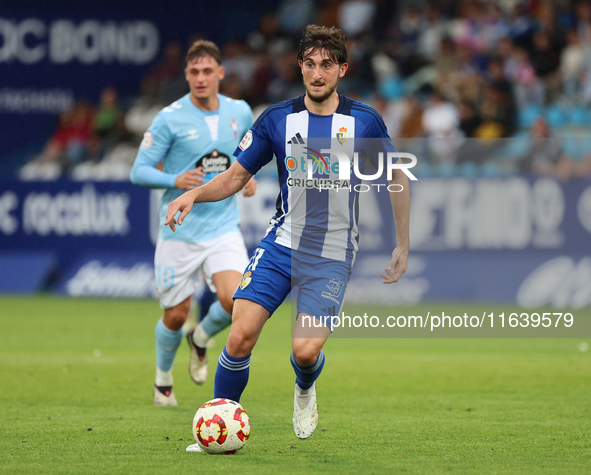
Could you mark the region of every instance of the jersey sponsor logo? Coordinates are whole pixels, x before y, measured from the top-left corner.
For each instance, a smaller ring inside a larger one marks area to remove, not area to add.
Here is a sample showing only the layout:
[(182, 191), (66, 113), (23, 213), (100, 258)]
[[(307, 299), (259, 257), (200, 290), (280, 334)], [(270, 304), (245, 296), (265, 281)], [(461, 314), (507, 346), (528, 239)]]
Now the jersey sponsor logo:
[(234, 119), (233, 118), (230, 124), (230, 128), (233, 130), (234, 134), (234, 139), (237, 139), (238, 129), (239, 131), (239, 126), (238, 122)]
[(151, 147), (153, 143), (153, 134), (149, 131), (148, 131), (144, 133), (143, 139), (141, 143), (141, 147), (147, 149)]
[(252, 143), (253, 139), (252, 132), (250, 129), (245, 135), (241, 141), (239, 145), (239, 148), (244, 151), (245, 150), (249, 148)]
[(202, 167), (204, 173), (220, 173), (228, 169), (231, 164), (231, 160), (229, 156), (214, 149), (211, 153), (204, 156), (199, 159), (196, 164), (196, 167)]
[(194, 130), (188, 130), (187, 140), (194, 140), (199, 138), (199, 136), (197, 133), (197, 129), (192, 129)]
[(345, 127), (341, 127), (336, 135), (337, 141), (343, 146), (346, 144), (349, 139), (350, 135), (347, 128)]
[(252, 272), (251, 271), (247, 271), (244, 275), (240, 283), (240, 289), (243, 290), (251, 283), (252, 279), (251, 274), (252, 276)]

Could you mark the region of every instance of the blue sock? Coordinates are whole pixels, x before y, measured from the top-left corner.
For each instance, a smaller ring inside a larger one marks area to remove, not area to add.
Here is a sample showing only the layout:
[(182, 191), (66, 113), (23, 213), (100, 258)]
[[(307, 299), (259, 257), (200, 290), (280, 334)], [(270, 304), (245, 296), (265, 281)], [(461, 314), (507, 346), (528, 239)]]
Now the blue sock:
[(232, 323), (232, 317), (222, 306), (219, 300), (212, 304), (207, 315), (202, 321), (203, 329), (208, 336), (211, 337), (223, 330)]
[(155, 331), (156, 341), (156, 360), (158, 368), (163, 371), (170, 371), (172, 367), (177, 350), (182, 340), (182, 330), (174, 331), (167, 328), (164, 324), (161, 318), (156, 325)]
[(314, 383), (322, 371), (325, 361), (325, 356), (322, 350), (321, 350), (316, 362), (312, 365), (307, 367), (301, 367), (296, 361), (292, 350), (291, 357), (290, 357), (292, 366), (296, 374), (296, 382), (301, 389), (309, 389)]
[(247, 384), (249, 376), (250, 355), (240, 358), (236, 358), (229, 355), (224, 347), (219, 359), (215, 376), (214, 393), (214, 398), (226, 398), (238, 402)]
[(202, 295), (199, 299), (198, 322), (201, 322), (205, 317), (209, 311), (211, 305), (215, 302), (216, 298), (216, 294), (210, 291), (206, 285), (205, 289)]

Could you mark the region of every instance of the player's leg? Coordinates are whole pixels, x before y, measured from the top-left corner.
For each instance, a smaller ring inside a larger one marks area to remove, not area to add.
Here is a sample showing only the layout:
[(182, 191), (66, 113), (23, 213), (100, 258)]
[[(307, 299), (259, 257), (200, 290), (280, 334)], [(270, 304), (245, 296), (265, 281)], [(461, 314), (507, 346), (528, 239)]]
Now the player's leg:
[(233, 296), (235, 300), (232, 316), (232, 325), (227, 343), (220, 356), (216, 372), (214, 392), (215, 397), (223, 397), (239, 401), (248, 381), (251, 352), (266, 321), (282, 302), (291, 290), (290, 257), (291, 250), (275, 244), (263, 241), (255, 251)]
[(156, 373), (154, 395), (154, 401), (156, 405), (169, 406), (176, 406), (177, 402), (172, 388), (173, 384), (172, 368), (176, 354), (182, 340), (182, 327), (188, 316), (191, 304), (191, 297), (188, 297), (181, 303), (171, 308), (164, 309), (164, 315), (158, 322), (155, 329), (156, 349)]
[(320, 322), (314, 321), (322, 327), (317, 328), (310, 324), (314, 318), (304, 313), (299, 313), (292, 343), (291, 363), (296, 375), (296, 380), (294, 392), (294, 403), (293, 426), (297, 437), (302, 439), (310, 437), (313, 433), (318, 423), (318, 410), (315, 383), (324, 367), (325, 357), (322, 349), (330, 334), (330, 329)]
[(187, 338), (191, 353), (189, 371), (192, 380), (197, 384), (202, 384), (207, 380), (208, 364), (206, 353), (207, 340), (230, 325), (232, 321), (233, 296), (242, 278), (242, 273), (248, 263), (247, 252), (241, 232), (235, 231), (223, 235), (213, 240), (201, 243), (204, 255), (203, 270), (209, 287), (216, 290), (218, 300), (211, 305), (205, 318), (192, 330), (187, 334)]
[(236, 299), (234, 306), (233, 321), (227, 342), (219, 358), (215, 377), (214, 398), (227, 398), (238, 402), (248, 382), (251, 353), (259, 337), (263, 327), (270, 316), (270, 312), (258, 303), (248, 300)]
[(155, 261), (156, 284), (159, 296), (159, 301), (164, 313), (162, 318), (157, 322), (155, 331), (156, 343), (156, 376), (154, 396), (155, 405), (177, 405), (172, 388), (173, 384), (172, 369), (177, 350), (182, 340), (182, 328), (189, 314), (191, 303), (191, 298), (198, 284), (198, 269), (202, 262), (196, 254), (197, 244), (175, 241), (159, 239), (156, 246)]
[(293, 425), (297, 438), (307, 438), (312, 435), (318, 423), (318, 409), (316, 391), (316, 381), (322, 372), (325, 362), (325, 356), (322, 349), (331, 332), (330, 327), (332, 317), (339, 314), (343, 301), (350, 274), (350, 263), (311, 256), (294, 251), (292, 263), (292, 271), (296, 276), (299, 289), (297, 301), (297, 320), (292, 339), (291, 363), (296, 375), (296, 382), (294, 392), (294, 404)]
[(188, 332), (187, 337), (190, 349), (190, 359), (189, 372), (192, 380), (197, 384), (204, 384), (207, 378), (208, 372), (208, 361), (206, 351), (207, 343), (210, 338), (224, 329), (232, 323), (232, 311), (234, 302), (232, 298), (233, 294), (238, 286), (242, 277), (241, 273), (234, 270), (225, 270), (214, 274), (211, 278), (216, 289), (218, 297), (218, 300), (211, 305), (206, 316), (195, 328)]

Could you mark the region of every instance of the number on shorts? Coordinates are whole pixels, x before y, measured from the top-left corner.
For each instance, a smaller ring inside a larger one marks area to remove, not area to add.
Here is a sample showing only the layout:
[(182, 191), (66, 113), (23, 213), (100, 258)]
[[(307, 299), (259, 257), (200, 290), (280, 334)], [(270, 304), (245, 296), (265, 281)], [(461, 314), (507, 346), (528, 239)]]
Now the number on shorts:
[(265, 251), (265, 249), (259, 248), (257, 248), (254, 253), (251, 259), (251, 261), (247, 269), (251, 271), (255, 271), (256, 268), (260, 259)]

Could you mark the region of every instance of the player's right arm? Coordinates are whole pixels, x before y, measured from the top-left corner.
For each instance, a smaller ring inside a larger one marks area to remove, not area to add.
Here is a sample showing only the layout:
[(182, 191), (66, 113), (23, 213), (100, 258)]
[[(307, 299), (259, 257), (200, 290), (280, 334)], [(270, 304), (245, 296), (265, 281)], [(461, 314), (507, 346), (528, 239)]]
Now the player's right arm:
[[(237, 159), (228, 170), (218, 175), (204, 186), (185, 193), (170, 203), (167, 211), (165, 225), (169, 225), (171, 229), (175, 232), (175, 224), (181, 225), (185, 217), (189, 213), (196, 202), (205, 202), (220, 201), (240, 191), (257, 171), (271, 160), (273, 156), (273, 145), (268, 132), (268, 124), (259, 118), (245, 135), (234, 153)], [(181, 213), (177, 221), (174, 216), (180, 211)], [(267, 116), (264, 111), (261, 117)]]
[(150, 188), (177, 188), (183, 190), (189, 190), (201, 185), (205, 175), (201, 168), (193, 169), (181, 174), (167, 173), (157, 168), (158, 164), (165, 159), (172, 144), (174, 137), (161, 114), (158, 114), (145, 134), (130, 174), (130, 179), (134, 184)]
[[(185, 217), (191, 210), (194, 203), (207, 202), (215, 202), (223, 200), (233, 195), (244, 188), (253, 175), (247, 170), (236, 160), (229, 169), (213, 178), (210, 182), (203, 186), (187, 192), (171, 202), (168, 207), (165, 224), (170, 226), (171, 230), (175, 231), (175, 224), (181, 225)], [(174, 218), (179, 211), (181, 212), (178, 220)]]

